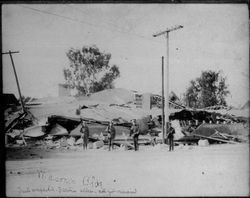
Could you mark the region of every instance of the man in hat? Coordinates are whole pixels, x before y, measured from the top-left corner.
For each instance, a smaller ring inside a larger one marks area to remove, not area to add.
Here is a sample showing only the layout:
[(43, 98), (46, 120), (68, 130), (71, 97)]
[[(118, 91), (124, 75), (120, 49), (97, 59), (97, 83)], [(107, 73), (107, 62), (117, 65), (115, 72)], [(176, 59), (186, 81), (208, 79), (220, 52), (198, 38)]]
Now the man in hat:
[(89, 129), (85, 121), (81, 119), (81, 126), (80, 133), (83, 135), (81, 136), (83, 139), (83, 149), (85, 150), (87, 149), (89, 134)]
[(114, 147), (113, 148), (113, 143), (115, 138), (116, 132), (114, 125), (112, 121), (110, 121), (108, 126), (105, 131), (108, 133), (108, 139), (109, 147), (109, 151), (110, 151), (112, 147), (112, 151)]
[(167, 125), (167, 137), (169, 141), (169, 151), (174, 150), (174, 138), (175, 130), (172, 126), (171, 122), (168, 122)]
[(134, 145), (135, 151), (139, 150), (138, 140), (139, 134), (139, 126), (136, 122), (136, 119), (135, 119), (133, 120), (132, 121), (132, 126), (130, 130), (130, 136), (132, 136), (134, 141)]

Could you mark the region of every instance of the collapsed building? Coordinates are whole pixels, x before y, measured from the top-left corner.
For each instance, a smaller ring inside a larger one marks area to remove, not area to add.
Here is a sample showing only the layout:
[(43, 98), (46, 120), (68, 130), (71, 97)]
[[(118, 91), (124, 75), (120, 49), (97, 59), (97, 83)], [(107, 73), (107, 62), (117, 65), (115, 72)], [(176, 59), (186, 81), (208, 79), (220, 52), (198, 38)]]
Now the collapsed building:
[[(107, 143), (107, 134), (105, 134), (105, 129), (111, 119), (114, 123), (116, 134), (115, 145), (119, 147), (133, 148), (133, 143), (132, 139), (129, 135), (132, 119), (137, 119), (140, 129), (139, 144), (149, 144), (162, 142), (162, 131), (161, 127), (162, 123), (161, 114), (161, 99), (159, 95), (147, 94), (139, 98), (137, 92), (121, 89), (115, 89), (111, 90), (106, 90), (84, 97), (77, 98), (68, 96), (53, 98), (45, 98), (26, 103), (24, 113), (20, 108), (18, 103), (12, 100), (11, 105), (6, 102), (5, 115), (5, 131), (7, 144), (26, 144), (30, 141), (43, 140), (52, 148), (63, 147), (72, 147), (82, 145), (80, 130), (80, 118), (84, 119), (88, 124), (90, 131), (90, 147), (95, 148), (99, 148)], [(230, 109), (223, 108), (223, 113), (219, 107), (207, 109), (195, 110), (188, 109), (180, 103), (174, 94), (171, 95), (176, 99), (170, 101), (170, 114), (169, 118), (172, 123), (176, 131), (175, 140), (175, 144), (198, 144), (199, 141), (206, 139), (210, 143), (232, 143), (248, 141), (249, 137), (249, 116), (237, 114), (237, 116), (230, 113)], [(139, 102), (144, 99), (141, 103), (148, 103), (140, 106)]]

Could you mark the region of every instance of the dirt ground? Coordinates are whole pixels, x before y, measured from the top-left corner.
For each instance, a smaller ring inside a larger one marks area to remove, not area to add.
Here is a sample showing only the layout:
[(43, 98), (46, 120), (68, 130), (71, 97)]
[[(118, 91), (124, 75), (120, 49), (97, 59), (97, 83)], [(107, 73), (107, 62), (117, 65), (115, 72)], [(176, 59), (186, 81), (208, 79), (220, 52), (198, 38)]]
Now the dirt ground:
[(7, 148), (6, 175), (6, 196), (13, 196), (30, 197), (41, 196), (102, 196), (167, 196), (249, 196), (249, 144), (242, 143), (234, 145), (230, 144), (212, 145), (204, 147), (196, 146), (176, 146), (174, 152), (169, 152), (166, 145), (146, 146), (140, 146), (140, 150), (136, 152), (132, 150), (115, 150), (108, 152), (107, 147), (100, 149), (95, 149), (84, 151), (80, 149), (72, 150), (33, 148)]

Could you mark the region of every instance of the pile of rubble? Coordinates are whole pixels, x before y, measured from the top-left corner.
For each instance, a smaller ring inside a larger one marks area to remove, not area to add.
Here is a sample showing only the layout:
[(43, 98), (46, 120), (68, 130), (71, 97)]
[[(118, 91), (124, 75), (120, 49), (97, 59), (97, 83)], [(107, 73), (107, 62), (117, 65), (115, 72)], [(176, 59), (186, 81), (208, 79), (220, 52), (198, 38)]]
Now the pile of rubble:
[[(133, 139), (129, 136), (131, 124), (129, 119), (131, 114), (137, 118), (141, 134), (139, 137), (139, 144), (152, 145), (163, 142), (162, 137), (162, 120), (161, 115), (149, 116), (142, 116), (137, 109), (133, 109), (125, 104), (117, 104), (101, 105), (97, 104), (87, 105), (82, 104), (70, 112), (74, 112), (74, 116), (66, 116), (61, 114), (44, 116), (43, 119), (39, 118), (39, 121), (27, 108), (22, 109), (15, 103), (11, 106), (6, 106), (5, 111), (5, 123), (6, 145), (21, 145), (34, 144), (34, 146), (41, 146), (52, 149), (57, 148), (76, 149), (81, 147), (82, 141), (80, 131), (80, 117), (86, 121), (90, 131), (89, 143), (89, 147), (94, 149), (103, 148), (108, 142), (105, 130), (108, 124), (109, 120), (113, 120), (116, 131), (116, 137), (114, 143), (117, 148), (126, 149), (133, 149)], [(188, 110), (183, 107), (178, 111), (170, 114), (169, 118), (176, 132), (175, 137), (175, 141), (176, 145), (181, 144), (193, 144), (204, 145), (212, 143), (235, 143), (248, 141), (249, 137), (249, 118), (227, 114), (223, 114), (216, 112), (211, 112), (204, 110)], [(46, 105), (39, 106), (40, 104), (35, 101), (32, 108), (36, 108), (36, 112), (42, 109), (48, 109), (59, 104), (63, 106), (60, 101)], [(72, 109), (71, 105), (76, 105), (74, 100), (70, 100), (66, 107)], [(96, 117), (100, 118), (98, 121)]]
[[(169, 115), (171, 120), (178, 120), (182, 129), (184, 136), (176, 140), (176, 143), (181, 144), (196, 144), (200, 145), (199, 142), (206, 142), (206, 144), (219, 143), (232, 143), (245, 142), (249, 141), (249, 118), (235, 116), (228, 114), (222, 114), (214, 112), (209, 112), (202, 110), (203, 111), (185, 110)], [(200, 144), (203, 145), (203, 143)]]
[[(80, 131), (81, 126), (80, 123), (80, 118), (76, 118), (57, 115), (53, 115), (48, 117), (46, 121), (42, 123), (35, 119), (29, 111), (25, 111), (24, 113), (18, 111), (11, 116), (6, 119), (5, 125), (6, 143), (8, 146), (27, 145), (27, 143), (32, 144), (35, 146), (41, 146), (52, 149), (57, 148), (75, 149), (79, 148), (83, 144)], [(99, 121), (91, 119), (83, 118), (87, 123), (90, 130), (89, 145), (87, 146), (91, 149), (97, 149), (101, 148), (108, 143), (108, 139), (105, 130), (108, 124), (108, 121)], [(118, 147), (129, 149), (133, 149), (132, 143), (133, 141), (131, 137), (129, 137), (131, 123), (125, 121), (121, 118), (113, 119), (116, 130), (116, 137), (114, 144)], [(150, 144), (151, 140), (150, 135), (146, 135), (147, 126), (145, 123), (149, 119), (142, 118), (139, 123), (142, 130), (142, 135), (139, 140), (139, 144)]]

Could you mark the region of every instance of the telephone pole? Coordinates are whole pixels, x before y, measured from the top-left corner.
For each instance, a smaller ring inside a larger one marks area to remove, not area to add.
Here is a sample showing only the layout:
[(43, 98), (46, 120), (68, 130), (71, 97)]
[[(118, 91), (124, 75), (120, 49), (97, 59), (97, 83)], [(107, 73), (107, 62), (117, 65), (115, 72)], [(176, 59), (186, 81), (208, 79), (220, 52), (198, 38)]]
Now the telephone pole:
[(23, 113), (24, 111), (24, 104), (22, 98), (21, 91), (17, 75), (14, 63), (12, 56), (12, 54), (19, 53), (19, 51), (10, 51), (10, 50), (7, 52), (3, 52), (2, 55), (7, 54), (9, 54), (13, 68), (16, 81), (18, 89), (20, 99), (22, 108)]
[(164, 134), (165, 128), (165, 122), (164, 124), (165, 118), (164, 118), (165, 116), (165, 111), (164, 113), (165, 108), (164, 105), (165, 107), (164, 94), (164, 56), (162, 56), (162, 128), (163, 142), (164, 144), (165, 135), (164, 137), (165, 132)]
[[(166, 30), (153, 35), (153, 37), (157, 37), (162, 35), (166, 35), (166, 57), (167, 59), (166, 64), (166, 68), (164, 76), (166, 76), (165, 87), (165, 104), (163, 108), (165, 108), (165, 114), (166, 114), (163, 118), (163, 122), (167, 128), (166, 122), (167, 124), (169, 121), (169, 101), (168, 103), (169, 97), (169, 33), (176, 30), (183, 28), (182, 24), (177, 26), (171, 28), (167, 28)], [(164, 131), (163, 132), (163, 143), (165, 143), (165, 131)], [(163, 131), (164, 129), (163, 127)]]

